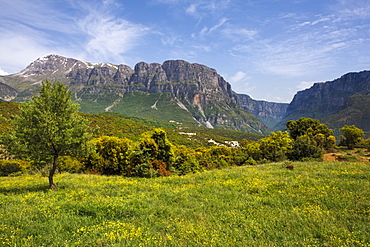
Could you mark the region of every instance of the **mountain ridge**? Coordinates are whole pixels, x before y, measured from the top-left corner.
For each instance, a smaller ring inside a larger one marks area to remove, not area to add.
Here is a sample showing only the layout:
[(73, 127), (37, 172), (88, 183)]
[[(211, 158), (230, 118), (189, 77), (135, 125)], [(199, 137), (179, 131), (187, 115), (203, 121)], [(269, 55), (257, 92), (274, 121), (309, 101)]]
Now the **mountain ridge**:
[[(16, 89), (17, 94), (13, 101), (22, 101), (32, 96), (43, 80), (48, 79), (52, 81), (58, 81), (70, 87), (73, 93), (74, 98), (80, 102), (82, 110), (89, 113), (99, 113), (93, 110), (102, 111), (107, 109), (125, 114), (129, 112), (141, 117), (149, 115), (160, 115), (170, 121), (171, 113), (175, 112), (182, 116), (179, 120), (207, 127), (225, 128), (261, 134), (265, 134), (270, 131), (260, 120), (239, 106), (229, 83), (213, 69), (206, 66), (181, 60), (169, 60), (161, 64), (140, 62), (132, 69), (126, 65), (116, 65), (108, 63), (90, 63), (71, 58), (67, 58), (53, 54), (36, 60), (19, 73), (0, 77), (1, 82)], [(126, 98), (140, 98), (134, 113), (121, 104), (130, 105)], [(168, 114), (163, 109), (170, 110)], [(159, 105), (165, 108), (158, 109)], [(158, 110), (158, 114), (153, 110)], [(139, 109), (138, 105), (143, 107)]]

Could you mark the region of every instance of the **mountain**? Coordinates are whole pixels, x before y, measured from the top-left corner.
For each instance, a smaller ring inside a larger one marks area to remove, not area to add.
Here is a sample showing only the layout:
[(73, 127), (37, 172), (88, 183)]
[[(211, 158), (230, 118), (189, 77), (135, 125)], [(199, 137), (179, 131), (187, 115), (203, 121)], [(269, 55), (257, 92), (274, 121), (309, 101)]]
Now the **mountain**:
[(232, 90), (230, 84), (223, 79), (215, 70), (203, 65), (179, 60), (166, 61), (162, 64), (139, 62), (133, 69), (125, 65), (116, 65), (109, 63), (90, 63), (55, 55), (48, 55), (33, 62), (19, 73), (0, 77), (0, 82), (14, 89), (15, 96), (11, 100), (20, 102), (31, 97), (41, 85), (41, 81), (48, 79), (52, 81), (57, 81), (69, 86), (73, 92), (73, 96), (80, 104), (82, 113), (98, 113), (106, 111), (116, 112), (132, 116), (142, 117), (166, 122), (171, 121), (177, 123), (180, 128), (192, 126), (202, 126), (210, 128), (230, 129), (259, 134), (268, 134), (270, 129), (256, 117), (238, 105), (242, 97), (235, 94)]
[(370, 94), (366, 95), (356, 95), (350, 96), (340, 108), (338, 112), (326, 118), (322, 119), (322, 122), (336, 130), (337, 135), (344, 134), (339, 132), (339, 129), (345, 125), (355, 125), (360, 129), (364, 130), (366, 136), (370, 136)]
[(290, 105), (287, 103), (278, 103), (263, 101), (254, 100), (249, 95), (239, 94), (235, 93), (234, 96), (236, 98), (237, 104), (247, 111), (251, 113), (256, 116), (269, 127), (272, 128), (283, 119), (286, 115), (287, 107)]
[(7, 101), (13, 100), (17, 95), (19, 93), (16, 90), (9, 86), (3, 83), (0, 83), (0, 100)]
[[(331, 81), (316, 83), (310, 88), (302, 91), (297, 92), (292, 101), (287, 108), (286, 115), (280, 123), (275, 126), (275, 130), (284, 128), (286, 120), (297, 119), (301, 117), (308, 117), (326, 121), (331, 128), (339, 128), (346, 124), (362, 126), (368, 131), (370, 131), (370, 124), (363, 124), (363, 117), (370, 107), (368, 99), (370, 90), (370, 71), (363, 71), (361, 72), (356, 72), (348, 73), (337, 79)], [(356, 117), (351, 117), (356, 112)]]

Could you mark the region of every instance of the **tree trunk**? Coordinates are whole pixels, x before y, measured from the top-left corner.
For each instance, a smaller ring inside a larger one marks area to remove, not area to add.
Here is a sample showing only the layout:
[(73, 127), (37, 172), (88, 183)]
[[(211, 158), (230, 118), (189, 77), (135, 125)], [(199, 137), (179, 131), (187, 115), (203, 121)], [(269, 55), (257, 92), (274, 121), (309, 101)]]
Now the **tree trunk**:
[(53, 159), (53, 163), (49, 173), (49, 188), (53, 190), (56, 190), (57, 189), (56, 185), (55, 185), (53, 180), (54, 174), (56, 170), (57, 166), (58, 155), (54, 155)]

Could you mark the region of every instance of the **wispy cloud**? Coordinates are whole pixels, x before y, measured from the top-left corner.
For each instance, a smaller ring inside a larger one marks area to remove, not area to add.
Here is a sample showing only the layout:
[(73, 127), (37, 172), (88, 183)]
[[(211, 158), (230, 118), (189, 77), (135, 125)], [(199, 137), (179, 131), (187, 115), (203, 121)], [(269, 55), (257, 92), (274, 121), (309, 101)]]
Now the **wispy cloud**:
[(115, 18), (114, 16), (102, 15), (94, 11), (85, 18), (79, 21), (80, 26), (82, 31), (88, 35), (86, 46), (86, 51), (92, 54), (97, 58), (106, 60), (111, 59), (113, 54), (115, 61), (123, 59), (122, 55), (126, 52), (138, 45), (139, 39), (147, 34), (149, 28), (139, 24), (132, 23), (123, 19)]
[(303, 81), (299, 83), (296, 87), (298, 90), (302, 90), (310, 88), (315, 82), (311, 82)]
[[(116, 16), (114, 9), (121, 7), (115, 0), (93, 1), (88, 3), (80, 1), (65, 1), (61, 7), (58, 1), (46, 1), (36, 0), (31, 2), (26, 0), (18, 0), (16, 1), (9, 1), (3, 4), (0, 14), (0, 18), (7, 20), (1, 22), (0, 27), (1, 34), (0, 39), (0, 63), (9, 66), (2, 68), (8, 71), (17, 72), (26, 65), (40, 56), (50, 53), (57, 53), (67, 56), (95, 61), (124, 62), (126, 53), (139, 45), (142, 37), (148, 34), (151, 29), (143, 25), (134, 23)], [(7, 61), (2, 61), (2, 59), (7, 59)], [(68, 11), (64, 10), (68, 7)]]
[(222, 18), (222, 19), (218, 21), (218, 23), (210, 28), (206, 27), (205, 27), (200, 31), (200, 35), (206, 35), (210, 34), (218, 29), (225, 24), (228, 20), (227, 18)]
[(333, 7), (338, 13), (342, 18), (361, 19), (369, 18), (370, 16), (370, 1), (368, 0), (338, 0), (339, 4), (335, 5), (335, 7)]
[(222, 30), (223, 35), (224, 35), (235, 42), (242, 41), (251, 40), (255, 38), (258, 34), (258, 31), (254, 30), (250, 30), (243, 28), (231, 27), (227, 27)]
[(242, 71), (239, 71), (235, 73), (235, 74), (231, 76), (225, 75), (225, 79), (230, 83), (232, 84), (234, 90), (240, 93), (248, 93), (252, 91), (257, 86), (251, 86), (248, 80), (252, 78), (246, 74), (248, 73), (246, 73)]

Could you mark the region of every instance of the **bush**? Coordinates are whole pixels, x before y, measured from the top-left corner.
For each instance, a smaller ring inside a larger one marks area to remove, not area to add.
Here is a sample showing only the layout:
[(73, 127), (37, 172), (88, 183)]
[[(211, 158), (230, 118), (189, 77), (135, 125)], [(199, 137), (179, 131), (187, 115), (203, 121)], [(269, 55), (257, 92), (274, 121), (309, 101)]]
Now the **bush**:
[(180, 146), (176, 148), (175, 155), (175, 159), (172, 167), (175, 174), (182, 175), (195, 172), (204, 170), (204, 168), (200, 165), (198, 160), (196, 159), (196, 155), (195, 151), (184, 146)]
[(251, 157), (250, 157), (245, 161), (245, 165), (255, 165), (258, 163)]
[(81, 163), (75, 158), (70, 156), (64, 156), (59, 159), (59, 172), (78, 173), (83, 172), (84, 168), (84, 165)]
[(15, 173), (18, 173), (26, 171), (29, 167), (29, 163), (25, 161), (19, 160), (0, 160), (0, 176), (8, 176)]
[(112, 137), (108, 136), (101, 136), (103, 137), (96, 138), (90, 141), (89, 144), (92, 148), (92, 152), (88, 154), (84, 161), (84, 165), (88, 172), (92, 173), (96, 173), (106, 175), (124, 175), (128, 172), (129, 168), (130, 160), (132, 153), (132, 143), (129, 139), (125, 138)]

